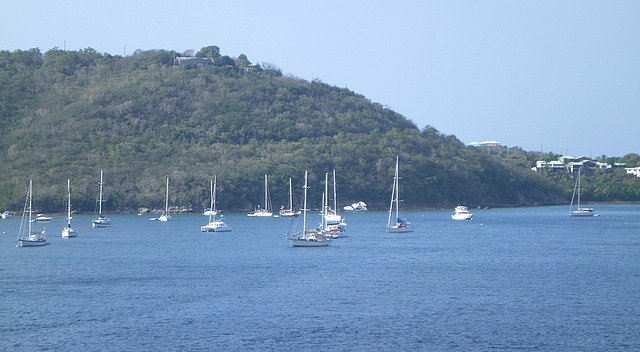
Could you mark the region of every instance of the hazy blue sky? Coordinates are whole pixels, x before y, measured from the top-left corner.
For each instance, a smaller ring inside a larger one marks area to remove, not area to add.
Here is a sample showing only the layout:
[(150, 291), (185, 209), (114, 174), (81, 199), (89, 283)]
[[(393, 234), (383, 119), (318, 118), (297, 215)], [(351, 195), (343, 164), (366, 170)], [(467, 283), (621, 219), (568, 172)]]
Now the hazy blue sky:
[(281, 68), (283, 73), (309, 80), (318, 79), (328, 84), (348, 88), (409, 118), (421, 128), (430, 125), (465, 142), (496, 140), (506, 145), (573, 155), (621, 156), (631, 152), (640, 153), (640, 0), (525, 0), (357, 1), (287, 1), (135, 0), (121, 1), (69, 0), (49, 1), (21, 0), (4, 2), (0, 7), (0, 50), (39, 48), (43, 53), (54, 47), (76, 50), (90, 47), (100, 52), (129, 55), (136, 49), (198, 50), (208, 45), (218, 45), (222, 54), (235, 57), (244, 52), (252, 63), (271, 63)]

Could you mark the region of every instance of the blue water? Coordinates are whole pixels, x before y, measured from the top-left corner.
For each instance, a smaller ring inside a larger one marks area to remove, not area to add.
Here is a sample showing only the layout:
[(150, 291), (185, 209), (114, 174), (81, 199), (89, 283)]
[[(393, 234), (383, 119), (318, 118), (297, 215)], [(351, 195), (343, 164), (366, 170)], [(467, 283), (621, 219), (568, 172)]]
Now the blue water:
[(50, 246), (35, 248), (15, 248), (19, 216), (0, 222), (0, 350), (15, 351), (137, 351), (256, 350), (279, 351), (472, 351), (640, 351), (640, 205), (595, 205), (599, 218), (576, 219), (568, 217), (568, 206), (477, 210), (473, 221), (459, 222), (450, 220), (451, 211), (410, 211), (404, 215), (417, 226), (414, 234), (385, 234), (387, 212), (345, 213), (350, 237), (338, 240), (327, 248), (292, 248), (285, 238), (291, 221), (283, 218), (249, 218), (242, 214), (225, 215), (234, 232), (201, 234), (198, 228), (208, 220), (202, 215), (174, 215), (171, 223), (150, 222), (146, 216), (112, 215), (112, 228), (92, 229), (90, 214), (74, 217), (78, 238), (61, 239), (63, 216), (57, 216), (47, 227)]

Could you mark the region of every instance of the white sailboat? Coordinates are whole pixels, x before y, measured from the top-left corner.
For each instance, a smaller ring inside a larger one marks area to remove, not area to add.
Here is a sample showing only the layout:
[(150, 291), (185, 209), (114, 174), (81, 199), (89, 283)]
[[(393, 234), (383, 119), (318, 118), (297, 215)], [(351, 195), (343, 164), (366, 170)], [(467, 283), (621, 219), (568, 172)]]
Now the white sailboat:
[[(413, 228), (412, 224), (408, 222), (404, 219), (400, 218), (399, 213), (399, 204), (401, 201), (399, 198), (399, 162), (397, 156), (396, 163), (395, 172), (392, 192), (391, 203), (389, 211), (388, 223), (386, 229), (387, 233), (399, 233), (412, 232)], [(394, 222), (391, 218), (395, 218)]]
[[(582, 167), (580, 166), (578, 169), (577, 177), (570, 207), (570, 217), (591, 217), (598, 216), (600, 215), (595, 213), (593, 208), (580, 207), (581, 195), (581, 171)], [(577, 193), (577, 209), (573, 210), (574, 199), (576, 196)]]
[(67, 223), (65, 227), (63, 229), (61, 234), (63, 238), (77, 237), (77, 231), (72, 227), (71, 222), (72, 217), (71, 214), (71, 196), (70, 179), (68, 179), (68, 192), (67, 213)]
[(323, 220), (321, 225), (325, 235), (329, 236), (333, 238), (346, 237), (344, 234), (346, 223), (342, 217), (342, 216), (337, 213), (337, 198), (336, 183), (335, 170), (333, 170), (333, 207), (331, 207), (329, 203), (328, 174), (325, 174), (325, 196), (323, 200)]
[(32, 224), (36, 221), (32, 219), (32, 180), (30, 180), (25, 204), (23, 211), (21, 223), (17, 240), (18, 240), (17, 246), (22, 247), (28, 247), (43, 246), (48, 244), (44, 228), (41, 232), (36, 232), (32, 231)]
[(207, 225), (201, 226), (201, 232), (228, 232), (232, 230), (231, 226), (225, 223), (221, 215), (220, 219), (217, 219), (216, 200), (217, 176), (214, 176), (214, 180), (211, 181), (211, 211), (209, 217), (209, 222)]
[(98, 218), (92, 221), (92, 227), (94, 228), (98, 228), (107, 227), (111, 225), (111, 220), (107, 217), (103, 216), (102, 212), (103, 196), (103, 170), (101, 170), (100, 175), (100, 180), (99, 203), (99, 213)]
[(151, 218), (150, 220), (155, 221), (159, 221), (166, 222), (170, 220), (171, 216), (168, 208), (169, 190), (169, 179), (167, 176), (166, 185), (165, 208), (160, 216), (160, 217), (155, 218)]
[(291, 241), (292, 247), (321, 247), (328, 246), (332, 241), (332, 239), (323, 235), (322, 232), (314, 230), (307, 231), (306, 226), (307, 204), (307, 172), (305, 169), (304, 188), (304, 194), (302, 214), (303, 216), (302, 229), (297, 231), (286, 238)]
[(293, 202), (292, 181), (291, 177), (289, 180), (289, 204), (288, 202), (289, 207), (285, 209), (284, 206), (280, 209), (279, 214), (280, 217), (296, 217), (300, 215), (302, 211), (293, 208)]
[(268, 192), (268, 181), (267, 174), (265, 174), (264, 179), (264, 206), (263, 208), (259, 206), (257, 208), (254, 212), (247, 214), (247, 216), (254, 217), (269, 217), (273, 216), (272, 208)]

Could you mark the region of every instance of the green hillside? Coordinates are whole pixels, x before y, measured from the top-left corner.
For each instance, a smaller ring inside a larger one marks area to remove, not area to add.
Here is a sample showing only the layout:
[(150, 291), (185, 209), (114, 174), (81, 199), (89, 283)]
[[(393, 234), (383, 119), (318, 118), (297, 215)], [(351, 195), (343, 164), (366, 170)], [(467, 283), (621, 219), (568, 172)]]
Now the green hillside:
[(269, 175), (273, 204), (278, 206), (287, 202), (289, 177), (293, 177), (295, 189), (300, 190), (304, 169), (310, 170), (311, 200), (319, 208), (325, 174), (336, 168), (339, 205), (364, 200), (372, 207), (386, 207), (389, 201), (396, 154), (400, 156), (401, 191), (407, 208), (450, 207), (462, 202), (471, 206), (499, 206), (553, 204), (566, 201), (566, 191), (525, 168), (511, 166), (475, 148), (466, 147), (455, 136), (443, 135), (431, 126), (421, 130), (403, 116), (350, 90), (282, 75), (276, 67), (252, 64), (244, 54), (236, 58), (220, 55), (218, 48), (212, 46), (201, 49), (196, 55), (213, 57), (215, 65), (199, 68), (193, 65), (174, 66), (175, 52), (162, 50), (140, 51), (126, 57), (98, 53), (92, 49), (77, 51), (50, 50), (0, 51), (0, 163), (2, 170), (0, 181), (0, 209), (21, 210), (29, 178), (34, 179), (34, 198), (40, 211), (63, 211), (66, 194), (66, 179), (71, 178), (74, 191), (74, 208), (83, 211), (94, 211), (100, 170), (104, 168), (106, 207), (110, 211), (136, 210), (140, 207), (163, 207), (165, 176), (171, 179), (170, 204), (199, 210), (208, 204), (209, 180), (217, 173), (220, 207), (226, 210), (249, 210), (261, 201), (263, 174)]

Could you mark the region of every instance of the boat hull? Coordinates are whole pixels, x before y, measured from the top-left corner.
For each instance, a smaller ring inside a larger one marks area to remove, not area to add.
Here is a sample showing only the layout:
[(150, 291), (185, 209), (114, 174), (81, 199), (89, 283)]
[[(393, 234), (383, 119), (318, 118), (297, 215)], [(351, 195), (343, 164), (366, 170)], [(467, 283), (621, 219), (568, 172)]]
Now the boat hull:
[(226, 223), (218, 222), (213, 222), (206, 225), (202, 226), (201, 227), (201, 232), (228, 232), (232, 231), (232, 230), (231, 226), (227, 225)]
[(18, 245), (16, 246), (25, 247), (31, 247), (44, 246), (48, 244), (47, 240), (43, 232), (42, 234), (39, 233), (32, 233), (32, 234), (25, 238), (19, 238), (18, 241)]
[(65, 227), (62, 231), (62, 237), (64, 238), (77, 237), (77, 233), (74, 228), (70, 227)]
[(269, 212), (257, 212), (253, 213), (247, 214), (247, 216), (252, 217), (272, 217), (273, 215), (273, 213)]
[(392, 226), (386, 228), (387, 233), (405, 233), (412, 232), (414, 231), (412, 227), (405, 226), (403, 227)]
[(112, 224), (110, 224), (110, 220), (106, 218), (100, 218), (93, 221), (92, 222), (92, 227), (95, 228), (101, 228), (108, 227)]
[(599, 214), (597, 214), (592, 210), (594, 209), (579, 209), (575, 211), (574, 210), (571, 214), (571, 217), (592, 217), (599, 216)]
[(307, 239), (298, 238), (294, 239), (290, 239), (290, 241), (293, 247), (323, 247), (327, 246), (331, 244), (332, 240), (328, 239)]
[(473, 215), (471, 214), (455, 214), (450, 216), (454, 220), (471, 220), (473, 219)]

